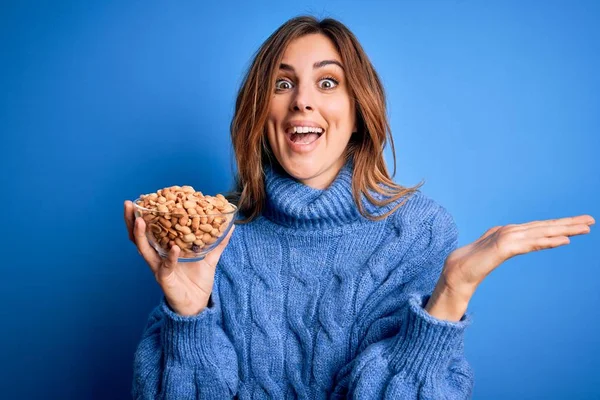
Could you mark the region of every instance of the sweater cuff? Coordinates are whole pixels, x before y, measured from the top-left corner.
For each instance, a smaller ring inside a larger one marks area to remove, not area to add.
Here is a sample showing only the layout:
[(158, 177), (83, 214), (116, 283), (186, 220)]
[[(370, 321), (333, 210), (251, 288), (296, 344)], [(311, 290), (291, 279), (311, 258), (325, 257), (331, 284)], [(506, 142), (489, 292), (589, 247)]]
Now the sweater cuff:
[(216, 329), (220, 329), (219, 322), (219, 307), (211, 301), (209, 301), (209, 306), (196, 315), (192, 316), (183, 316), (176, 313), (170, 308), (166, 300), (163, 295), (161, 302), (160, 307), (165, 316), (164, 323), (161, 333), (161, 338), (167, 361), (172, 361), (182, 365), (198, 366), (201, 365), (210, 365), (215, 357), (211, 348)]
[(395, 370), (408, 376), (412, 376), (422, 379), (432, 376), (447, 365), (457, 349), (462, 348), (465, 328), (471, 323), (470, 317), (465, 314), (458, 322), (437, 319), (426, 312), (424, 308), (430, 296), (411, 296), (409, 300), (406, 315), (391, 351), (390, 366)]

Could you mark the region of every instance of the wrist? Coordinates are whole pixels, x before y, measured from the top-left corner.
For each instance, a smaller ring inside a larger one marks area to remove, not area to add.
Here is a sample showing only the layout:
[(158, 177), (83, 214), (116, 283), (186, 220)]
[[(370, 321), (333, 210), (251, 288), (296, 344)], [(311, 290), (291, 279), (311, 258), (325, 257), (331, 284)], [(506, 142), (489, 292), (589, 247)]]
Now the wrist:
[(181, 305), (177, 306), (173, 306), (170, 302), (167, 297), (165, 303), (169, 309), (176, 314), (182, 317), (191, 317), (196, 316), (202, 312), (208, 305), (207, 303), (197, 304), (187, 304), (184, 306)]
[(465, 315), (470, 300), (474, 291), (468, 290), (457, 291), (447, 284), (444, 278), (440, 278), (440, 280), (436, 286), (425, 307), (425, 311), (434, 317), (441, 320), (458, 321)]

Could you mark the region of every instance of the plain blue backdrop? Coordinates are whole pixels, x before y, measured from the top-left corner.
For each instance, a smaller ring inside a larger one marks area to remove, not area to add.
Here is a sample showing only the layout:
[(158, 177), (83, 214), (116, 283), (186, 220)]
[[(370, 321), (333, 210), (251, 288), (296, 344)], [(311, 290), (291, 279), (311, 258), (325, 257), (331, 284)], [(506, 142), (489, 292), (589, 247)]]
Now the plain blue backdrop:
[[(358, 36), (385, 84), (398, 161), (396, 181), (407, 186), (426, 180), (423, 191), (450, 210), (459, 225), (461, 246), (476, 240), (491, 226), (584, 214), (600, 218), (600, 112), (600, 2), (594, 1), (349, 1), (243, 2), (158, 1), (2, 2), (0, 9), (0, 92), (2, 255), (0, 286), (1, 350), (0, 397), (8, 399), (129, 399), (133, 355), (148, 315), (161, 296), (157, 283), (127, 237), (122, 217), (123, 201), (165, 186), (190, 184), (208, 194), (229, 190), (234, 169), (228, 128), (241, 78), (258, 46), (285, 20), (303, 13), (339, 18)], [(599, 235), (594, 226), (590, 235), (573, 237), (571, 245), (512, 258), (494, 271), (480, 287), (469, 307), (474, 319), (466, 337), (466, 352), (476, 374), (474, 399), (600, 399), (600, 286)], [(385, 152), (390, 168), (392, 159), (389, 147)]]

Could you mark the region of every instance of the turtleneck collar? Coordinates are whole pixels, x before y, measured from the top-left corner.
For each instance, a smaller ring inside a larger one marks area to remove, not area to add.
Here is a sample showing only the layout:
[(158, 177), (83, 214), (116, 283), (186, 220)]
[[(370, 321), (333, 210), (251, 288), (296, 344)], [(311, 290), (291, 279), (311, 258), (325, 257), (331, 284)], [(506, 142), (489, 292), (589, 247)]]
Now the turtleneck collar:
[(351, 223), (361, 218), (360, 214), (352, 196), (352, 184), (353, 162), (350, 158), (343, 166), (330, 186), (322, 190), (313, 188), (302, 183), (292, 177), (281, 168), (271, 166), (267, 164), (265, 168), (265, 184), (267, 200), (263, 215), (270, 220), (280, 225), (301, 229), (319, 229), (330, 228)]

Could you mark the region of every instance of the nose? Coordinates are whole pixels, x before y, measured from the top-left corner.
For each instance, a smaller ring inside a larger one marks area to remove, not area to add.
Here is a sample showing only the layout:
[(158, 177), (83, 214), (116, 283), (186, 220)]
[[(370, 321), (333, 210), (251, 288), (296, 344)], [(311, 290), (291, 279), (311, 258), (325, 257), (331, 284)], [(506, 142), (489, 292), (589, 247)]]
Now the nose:
[(298, 101), (294, 103), (292, 109), (294, 111), (302, 111), (306, 110), (308, 111), (312, 111), (313, 107), (303, 102)]
[(291, 103), (291, 110), (296, 112), (301, 111), (313, 111), (312, 99), (310, 97), (309, 89), (306, 88), (302, 89), (298, 85), (298, 89), (294, 98)]

